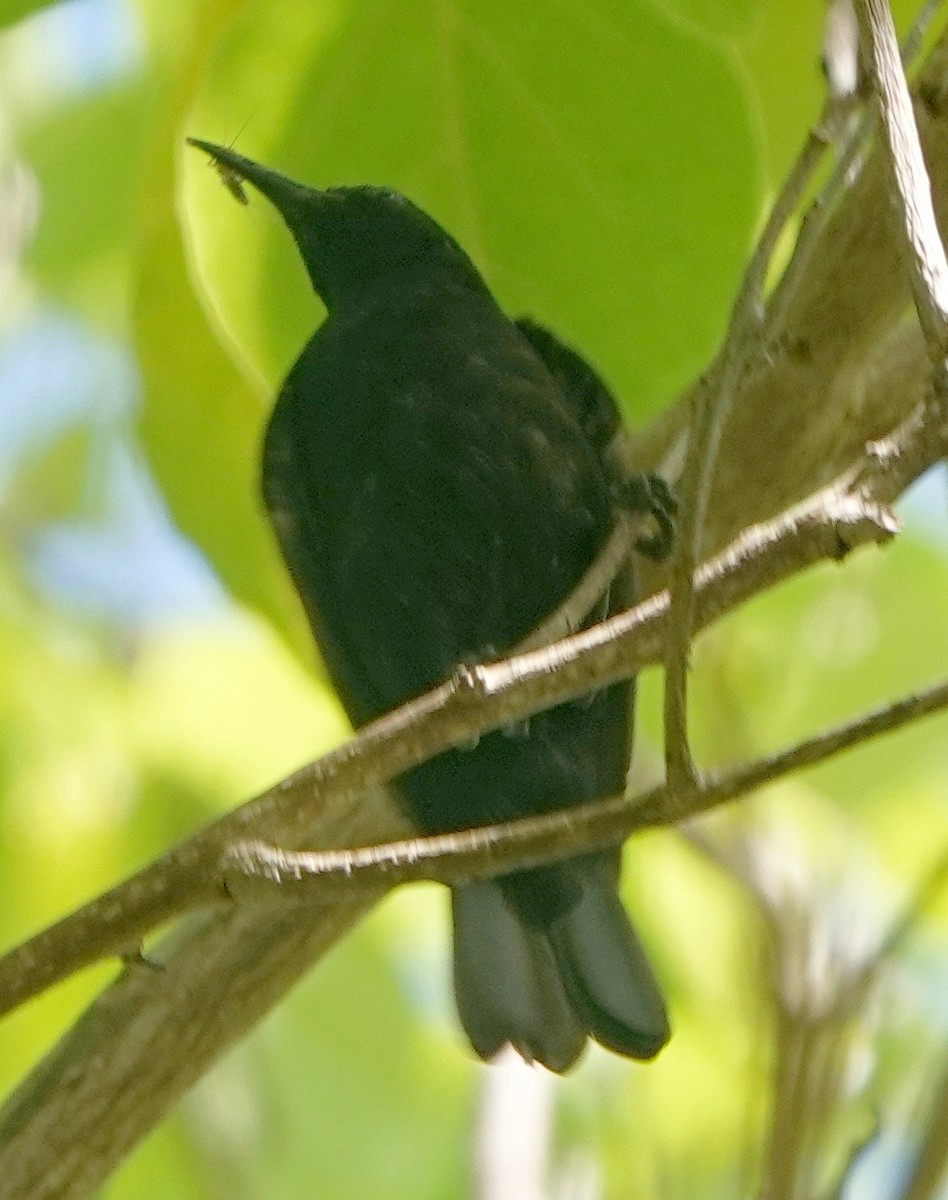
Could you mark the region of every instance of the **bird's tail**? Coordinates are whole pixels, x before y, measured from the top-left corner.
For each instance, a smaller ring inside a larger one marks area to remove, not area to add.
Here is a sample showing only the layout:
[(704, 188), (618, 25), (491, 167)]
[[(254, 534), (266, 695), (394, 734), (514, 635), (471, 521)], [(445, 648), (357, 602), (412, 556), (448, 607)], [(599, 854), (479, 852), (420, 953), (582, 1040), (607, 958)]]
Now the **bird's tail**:
[(544, 928), (527, 921), (508, 900), (501, 881), (489, 880), (463, 885), (453, 890), (455, 991), (460, 1018), (473, 1047), (486, 1060), (509, 1042), (526, 1060), (539, 1062), (560, 1073), (576, 1062), (588, 1036), (620, 1054), (639, 1059), (653, 1058), (669, 1038), (669, 1027), (663, 998), (618, 896), (614, 874), (605, 860), (587, 859), (575, 874), (579, 884), (576, 902)]

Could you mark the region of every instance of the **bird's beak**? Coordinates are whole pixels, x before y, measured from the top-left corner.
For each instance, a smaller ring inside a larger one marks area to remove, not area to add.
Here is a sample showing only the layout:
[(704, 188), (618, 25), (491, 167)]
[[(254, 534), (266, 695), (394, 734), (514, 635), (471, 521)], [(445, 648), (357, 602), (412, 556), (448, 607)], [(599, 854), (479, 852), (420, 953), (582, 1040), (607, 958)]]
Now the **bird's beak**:
[(306, 186), (238, 154), (234, 150), (195, 138), (187, 138), (188, 144), (208, 154), (231, 195), (241, 203), (246, 204), (247, 198), (243, 190), (243, 182), (250, 183), (270, 201), (281, 215), (296, 243), (314, 288), (326, 301), (318, 269), (320, 258), (318, 243), (321, 227), (324, 222), (327, 193)]
[(237, 199), (246, 204), (246, 197), (242, 195), (240, 180), (251, 184), (270, 200), (293, 229), (293, 213), (300, 207), (307, 195), (312, 203), (313, 191), (296, 182), (241, 155), (229, 148), (198, 139), (188, 137), (187, 143), (209, 155), (220, 174), (223, 182)]

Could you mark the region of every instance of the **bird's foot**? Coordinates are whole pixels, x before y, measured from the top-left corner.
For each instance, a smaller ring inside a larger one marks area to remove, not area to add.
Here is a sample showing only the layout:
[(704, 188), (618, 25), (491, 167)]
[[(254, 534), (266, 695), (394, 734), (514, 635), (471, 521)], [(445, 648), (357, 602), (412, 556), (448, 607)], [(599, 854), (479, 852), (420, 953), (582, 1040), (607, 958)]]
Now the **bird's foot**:
[(670, 554), (674, 540), (678, 503), (668, 483), (658, 474), (641, 472), (631, 476), (621, 484), (617, 498), (621, 506), (628, 512), (650, 517), (654, 525), (654, 531), (637, 538), (634, 548), (640, 553), (656, 561), (663, 561)]

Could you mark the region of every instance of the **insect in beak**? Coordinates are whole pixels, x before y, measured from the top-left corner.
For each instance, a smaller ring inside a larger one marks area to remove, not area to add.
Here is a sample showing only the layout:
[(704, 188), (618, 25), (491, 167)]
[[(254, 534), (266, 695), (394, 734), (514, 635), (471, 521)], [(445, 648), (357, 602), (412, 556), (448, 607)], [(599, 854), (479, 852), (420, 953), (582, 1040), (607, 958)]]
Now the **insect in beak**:
[(248, 197), (240, 177), (232, 167), (212, 157), (207, 164), (215, 169), (222, 183), (235, 200), (246, 207), (248, 203)]

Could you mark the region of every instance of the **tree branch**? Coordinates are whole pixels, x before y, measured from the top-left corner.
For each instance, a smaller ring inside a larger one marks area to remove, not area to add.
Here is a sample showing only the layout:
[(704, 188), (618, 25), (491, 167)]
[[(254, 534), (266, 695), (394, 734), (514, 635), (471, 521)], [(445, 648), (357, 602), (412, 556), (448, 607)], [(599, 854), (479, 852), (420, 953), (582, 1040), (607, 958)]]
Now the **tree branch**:
[(764, 287), (777, 245), (804, 196), (826, 149), (826, 138), (811, 131), (776, 200), (744, 274), (732, 311), (722, 350), (708, 374), (699, 383), (692, 397), (693, 411), (688, 430), (685, 463), (678, 490), (681, 515), (670, 577), (671, 606), (665, 656), (664, 726), (666, 775), (672, 785), (693, 785), (696, 774), (689, 747), (687, 724), (687, 686), (690, 646), (695, 619), (694, 572), (700, 558), (711, 485), (722, 435), (741, 377), (756, 368), (764, 344), (760, 336), (764, 323), (765, 306)]
[[(500, 662), (462, 670), (451, 681), (364, 728), (354, 739), (217, 821), (131, 878), (0, 959), (0, 1014), (39, 990), (109, 953), (126, 952), (157, 924), (191, 907), (221, 901), (220, 860), (233, 843), (256, 837), (290, 848), (306, 839), (306, 830), (348, 811), (359, 795), (444, 750), (543, 709), (630, 676), (661, 657), (669, 600), (667, 591), (559, 643)], [(886, 541), (898, 527), (892, 516), (873, 496), (894, 496), (926, 466), (948, 450), (948, 433), (937, 438), (938, 425), (918, 418), (896, 434), (883, 457), (873, 447), (859, 470), (771, 523), (752, 528), (697, 572), (695, 627), (706, 626), (753, 595), (824, 559), (837, 559), (861, 543)]]
[(931, 188), (908, 88), (902, 68), (891, 14), (887, 0), (855, 0), (855, 9), (863, 51), (877, 99), (892, 193), (902, 219), (903, 243), (916, 307), (932, 363), (943, 366), (948, 345), (948, 265), (935, 217)]
[[(281, 898), (286, 902), (308, 901), (362, 887), (373, 889), (426, 880), (451, 885), (501, 873), (544, 865), (582, 852), (610, 848), (640, 829), (671, 824), (700, 814), (752, 791), (948, 707), (948, 681), (798, 743), (779, 753), (709, 776), (705, 782), (694, 781), (682, 792), (665, 783), (629, 799), (623, 795), (536, 817), (449, 834), (416, 838), (362, 848), (331, 851), (289, 851), (257, 841), (234, 845), (222, 864), (227, 892), (237, 898)], [(939, 888), (947, 866), (940, 864), (930, 889)]]

